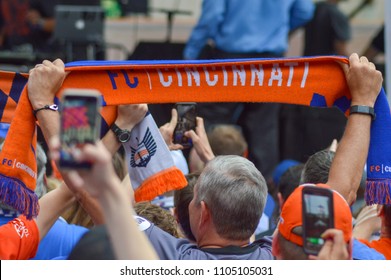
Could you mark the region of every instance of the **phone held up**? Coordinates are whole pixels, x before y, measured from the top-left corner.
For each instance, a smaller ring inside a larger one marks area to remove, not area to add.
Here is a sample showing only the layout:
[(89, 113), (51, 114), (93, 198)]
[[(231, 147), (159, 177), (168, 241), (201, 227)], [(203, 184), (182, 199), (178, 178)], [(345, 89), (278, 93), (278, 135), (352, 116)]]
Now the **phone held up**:
[(174, 131), (173, 142), (176, 144), (181, 144), (184, 148), (188, 148), (192, 147), (192, 140), (184, 135), (185, 132), (191, 130), (195, 130), (196, 124), (196, 118), (197, 114), (196, 109), (196, 103), (192, 102), (185, 102), (183, 103), (176, 103), (174, 107), (177, 111), (178, 115), (178, 119), (177, 124)]
[(333, 194), (331, 190), (326, 188), (318, 187), (312, 184), (306, 184), (302, 191), (302, 197), (303, 205), (302, 209), (303, 221), (303, 246), (305, 253), (317, 256), (324, 243), (324, 241), (321, 236), (327, 229), (334, 228)]
[(61, 168), (70, 168), (77, 169), (81, 168), (87, 169), (91, 167), (90, 162), (79, 162), (74, 160), (71, 151), (81, 147), (87, 143), (94, 143), (99, 139), (101, 118), (100, 114), (101, 102), (101, 95), (99, 91), (87, 89), (65, 89), (62, 95), (60, 110), (60, 137), (61, 147), (59, 164)]

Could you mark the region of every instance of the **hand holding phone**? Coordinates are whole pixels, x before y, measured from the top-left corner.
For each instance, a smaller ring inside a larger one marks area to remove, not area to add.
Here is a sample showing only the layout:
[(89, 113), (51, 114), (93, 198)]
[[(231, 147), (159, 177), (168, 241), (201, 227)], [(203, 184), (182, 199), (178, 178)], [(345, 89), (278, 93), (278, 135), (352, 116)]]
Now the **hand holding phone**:
[(177, 110), (178, 116), (178, 120), (174, 132), (173, 140), (174, 144), (181, 144), (184, 148), (188, 148), (192, 147), (192, 142), (189, 137), (185, 136), (185, 132), (191, 130), (195, 130), (196, 124), (196, 115), (197, 117), (196, 108), (196, 103), (187, 103), (176, 103), (174, 108)]
[(99, 138), (101, 118), (100, 113), (101, 101), (100, 94), (97, 90), (77, 89), (67, 89), (63, 92), (60, 110), (60, 137), (61, 147), (59, 164), (61, 168), (70, 168), (74, 169), (83, 168), (90, 168), (91, 166), (90, 162), (79, 162), (74, 159), (72, 155), (77, 149), (87, 143), (95, 143)]
[(318, 254), (325, 242), (321, 235), (328, 229), (334, 228), (333, 194), (331, 189), (319, 187), (311, 184), (303, 186), (302, 195), (302, 200), (303, 204), (302, 208), (303, 222), (303, 248), (306, 253), (312, 255), (318, 255)]

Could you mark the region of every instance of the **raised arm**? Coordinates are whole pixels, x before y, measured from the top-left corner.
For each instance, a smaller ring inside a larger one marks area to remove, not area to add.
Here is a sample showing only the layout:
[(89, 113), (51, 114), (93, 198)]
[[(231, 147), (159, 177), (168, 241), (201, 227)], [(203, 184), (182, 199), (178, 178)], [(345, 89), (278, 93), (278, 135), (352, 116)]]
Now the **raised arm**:
[[(111, 159), (111, 155), (100, 141), (96, 145), (88, 144), (83, 147), (80, 151), (81, 152), (73, 155), (79, 160), (87, 160), (93, 164), (92, 169), (84, 172), (75, 170), (69, 173), (69, 178), (73, 186), (84, 189), (93, 197), (97, 199), (102, 207), (108, 231), (111, 239), (115, 254), (118, 259), (157, 259), (155, 251), (146, 236), (139, 230), (130, 208), (131, 201), (126, 189), (121, 186), (121, 183), (115, 173)], [(51, 143), (53, 153), (53, 158), (58, 159), (59, 155), (58, 149), (60, 147), (58, 139), (54, 139)]]
[[(337, 191), (351, 204), (355, 201), (357, 189), (358, 189), (364, 168), (365, 163), (367, 158), (370, 138), (370, 130), (372, 119), (370, 115), (362, 114), (351, 114), (348, 119), (344, 134), (339, 144), (333, 161), (331, 167), (329, 177), (327, 184)], [(373, 108), (382, 85), (382, 74), (376, 70), (374, 64), (368, 61), (366, 57), (360, 57), (356, 54), (352, 54), (349, 59), (350, 65), (344, 68), (346, 78), (352, 97), (351, 106), (356, 105), (368, 106)]]
[[(41, 109), (48, 105), (50, 106), (54, 104), (54, 98), (61, 86), (66, 76), (64, 64), (60, 58), (52, 62), (45, 59), (41, 64), (37, 64), (30, 72), (28, 83), (28, 96), (34, 110)], [(59, 134), (59, 127), (60, 119), (59, 114), (57, 111), (49, 109), (44, 109), (39, 111), (35, 114), (46, 141)], [(102, 214), (98, 203), (90, 199), (89, 195), (83, 190), (79, 190), (75, 195), (79, 202), (92, 218), (95, 224), (102, 224), (103, 222)], [(61, 172), (63, 178), (66, 183), (68, 182), (67, 173)], [(70, 184), (71, 191), (75, 191)]]
[[(132, 104), (130, 105), (119, 105), (118, 110), (117, 117), (115, 121), (115, 125), (119, 127), (120, 129), (130, 131), (144, 118), (148, 110), (147, 104)], [(121, 147), (121, 143), (111, 128), (102, 139), (103, 144), (104, 144), (111, 154), (113, 154)]]

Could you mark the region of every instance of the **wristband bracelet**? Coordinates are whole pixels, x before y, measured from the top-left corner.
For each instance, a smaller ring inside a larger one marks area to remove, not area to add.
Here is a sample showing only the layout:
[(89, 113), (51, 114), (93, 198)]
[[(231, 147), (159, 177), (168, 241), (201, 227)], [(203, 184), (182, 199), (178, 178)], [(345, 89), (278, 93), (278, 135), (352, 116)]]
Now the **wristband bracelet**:
[(374, 120), (376, 119), (376, 115), (374, 111), (374, 108), (372, 107), (360, 105), (355, 105), (350, 107), (350, 111), (349, 115), (354, 114), (361, 114), (370, 115), (373, 121)]
[(37, 113), (42, 110), (45, 110), (58, 111), (58, 106), (55, 104), (51, 104), (53, 105), (45, 105), (44, 107), (36, 109), (37, 110), (33, 110), (34, 115), (36, 116)]

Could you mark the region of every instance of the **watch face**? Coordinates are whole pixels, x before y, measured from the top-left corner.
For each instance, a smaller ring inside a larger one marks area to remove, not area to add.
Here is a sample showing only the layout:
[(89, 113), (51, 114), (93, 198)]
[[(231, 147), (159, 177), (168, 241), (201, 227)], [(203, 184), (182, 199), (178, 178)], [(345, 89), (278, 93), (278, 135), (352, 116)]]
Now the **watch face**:
[(118, 135), (118, 138), (119, 142), (124, 143), (128, 142), (130, 139), (130, 132), (128, 131), (124, 131)]

